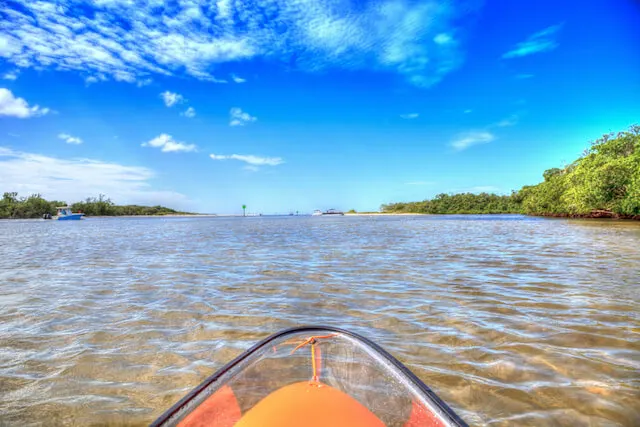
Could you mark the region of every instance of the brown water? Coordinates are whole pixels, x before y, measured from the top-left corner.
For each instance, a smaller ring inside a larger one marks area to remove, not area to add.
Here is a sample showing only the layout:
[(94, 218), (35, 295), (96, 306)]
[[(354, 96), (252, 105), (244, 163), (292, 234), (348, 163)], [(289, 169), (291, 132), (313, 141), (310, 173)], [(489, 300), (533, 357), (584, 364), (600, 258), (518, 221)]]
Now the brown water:
[(61, 424), (147, 424), (217, 368), (257, 340), (281, 328), (312, 323), (350, 328), (378, 342), (413, 370), (471, 424), (493, 425), (640, 426), (640, 223), (541, 219), (513, 216), (422, 216), (418, 217), (153, 218), (88, 219), (80, 222), (0, 221), (0, 425)]

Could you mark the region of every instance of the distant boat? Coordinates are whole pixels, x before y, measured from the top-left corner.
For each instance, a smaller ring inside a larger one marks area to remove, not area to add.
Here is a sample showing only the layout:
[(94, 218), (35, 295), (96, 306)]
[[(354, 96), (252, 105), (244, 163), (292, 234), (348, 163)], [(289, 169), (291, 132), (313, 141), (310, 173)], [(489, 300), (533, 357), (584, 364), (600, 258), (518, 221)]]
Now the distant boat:
[(63, 220), (80, 220), (86, 214), (82, 213), (73, 213), (70, 207), (66, 206), (67, 207), (57, 207), (57, 215), (52, 219)]
[(323, 212), (319, 210), (315, 210), (312, 215), (315, 216), (319, 216), (338, 215), (344, 215), (344, 213), (335, 209), (329, 209)]

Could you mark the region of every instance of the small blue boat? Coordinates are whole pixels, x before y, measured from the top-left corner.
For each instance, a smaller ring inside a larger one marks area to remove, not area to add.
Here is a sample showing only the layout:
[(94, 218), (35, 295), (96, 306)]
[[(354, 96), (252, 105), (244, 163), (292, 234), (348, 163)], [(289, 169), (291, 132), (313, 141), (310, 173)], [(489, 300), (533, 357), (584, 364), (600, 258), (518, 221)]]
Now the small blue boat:
[(54, 218), (54, 219), (61, 220), (80, 220), (86, 214), (82, 213), (73, 213), (70, 207), (66, 206), (67, 207), (57, 207), (57, 214)]

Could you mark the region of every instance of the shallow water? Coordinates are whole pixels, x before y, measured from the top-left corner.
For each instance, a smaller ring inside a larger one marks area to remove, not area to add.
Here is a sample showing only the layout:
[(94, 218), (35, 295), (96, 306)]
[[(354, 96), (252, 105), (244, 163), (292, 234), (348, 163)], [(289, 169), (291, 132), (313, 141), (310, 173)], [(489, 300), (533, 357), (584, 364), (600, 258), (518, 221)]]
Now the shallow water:
[(543, 219), (514, 216), (405, 216), (401, 217), (92, 218), (79, 222), (33, 221), (0, 221), (0, 425), (59, 424), (147, 424), (221, 365), (259, 339), (279, 329), (302, 324), (326, 324), (351, 329), (375, 340), (408, 366), (472, 425), (631, 426), (640, 424), (640, 224), (614, 221)]

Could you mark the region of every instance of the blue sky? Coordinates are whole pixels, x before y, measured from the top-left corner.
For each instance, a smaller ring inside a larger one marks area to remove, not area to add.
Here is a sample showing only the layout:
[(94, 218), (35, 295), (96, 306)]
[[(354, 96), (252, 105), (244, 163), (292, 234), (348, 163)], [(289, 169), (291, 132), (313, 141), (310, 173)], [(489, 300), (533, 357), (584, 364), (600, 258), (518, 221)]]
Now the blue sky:
[(35, 1), (6, 1), (0, 8), (0, 191), (38, 192), (49, 198), (71, 202), (104, 192), (118, 203), (160, 204), (199, 212), (236, 213), (245, 202), (251, 211), (269, 213), (332, 208), (374, 210), (386, 202), (425, 199), (441, 192), (484, 191), (503, 193), (540, 181), (544, 170), (574, 160), (594, 137), (640, 122), (640, 5), (632, 0), (554, 1), (382, 1), (364, 2), (299, 0), (258, 2), (186, 0), (160, 1), (153, 0)]

